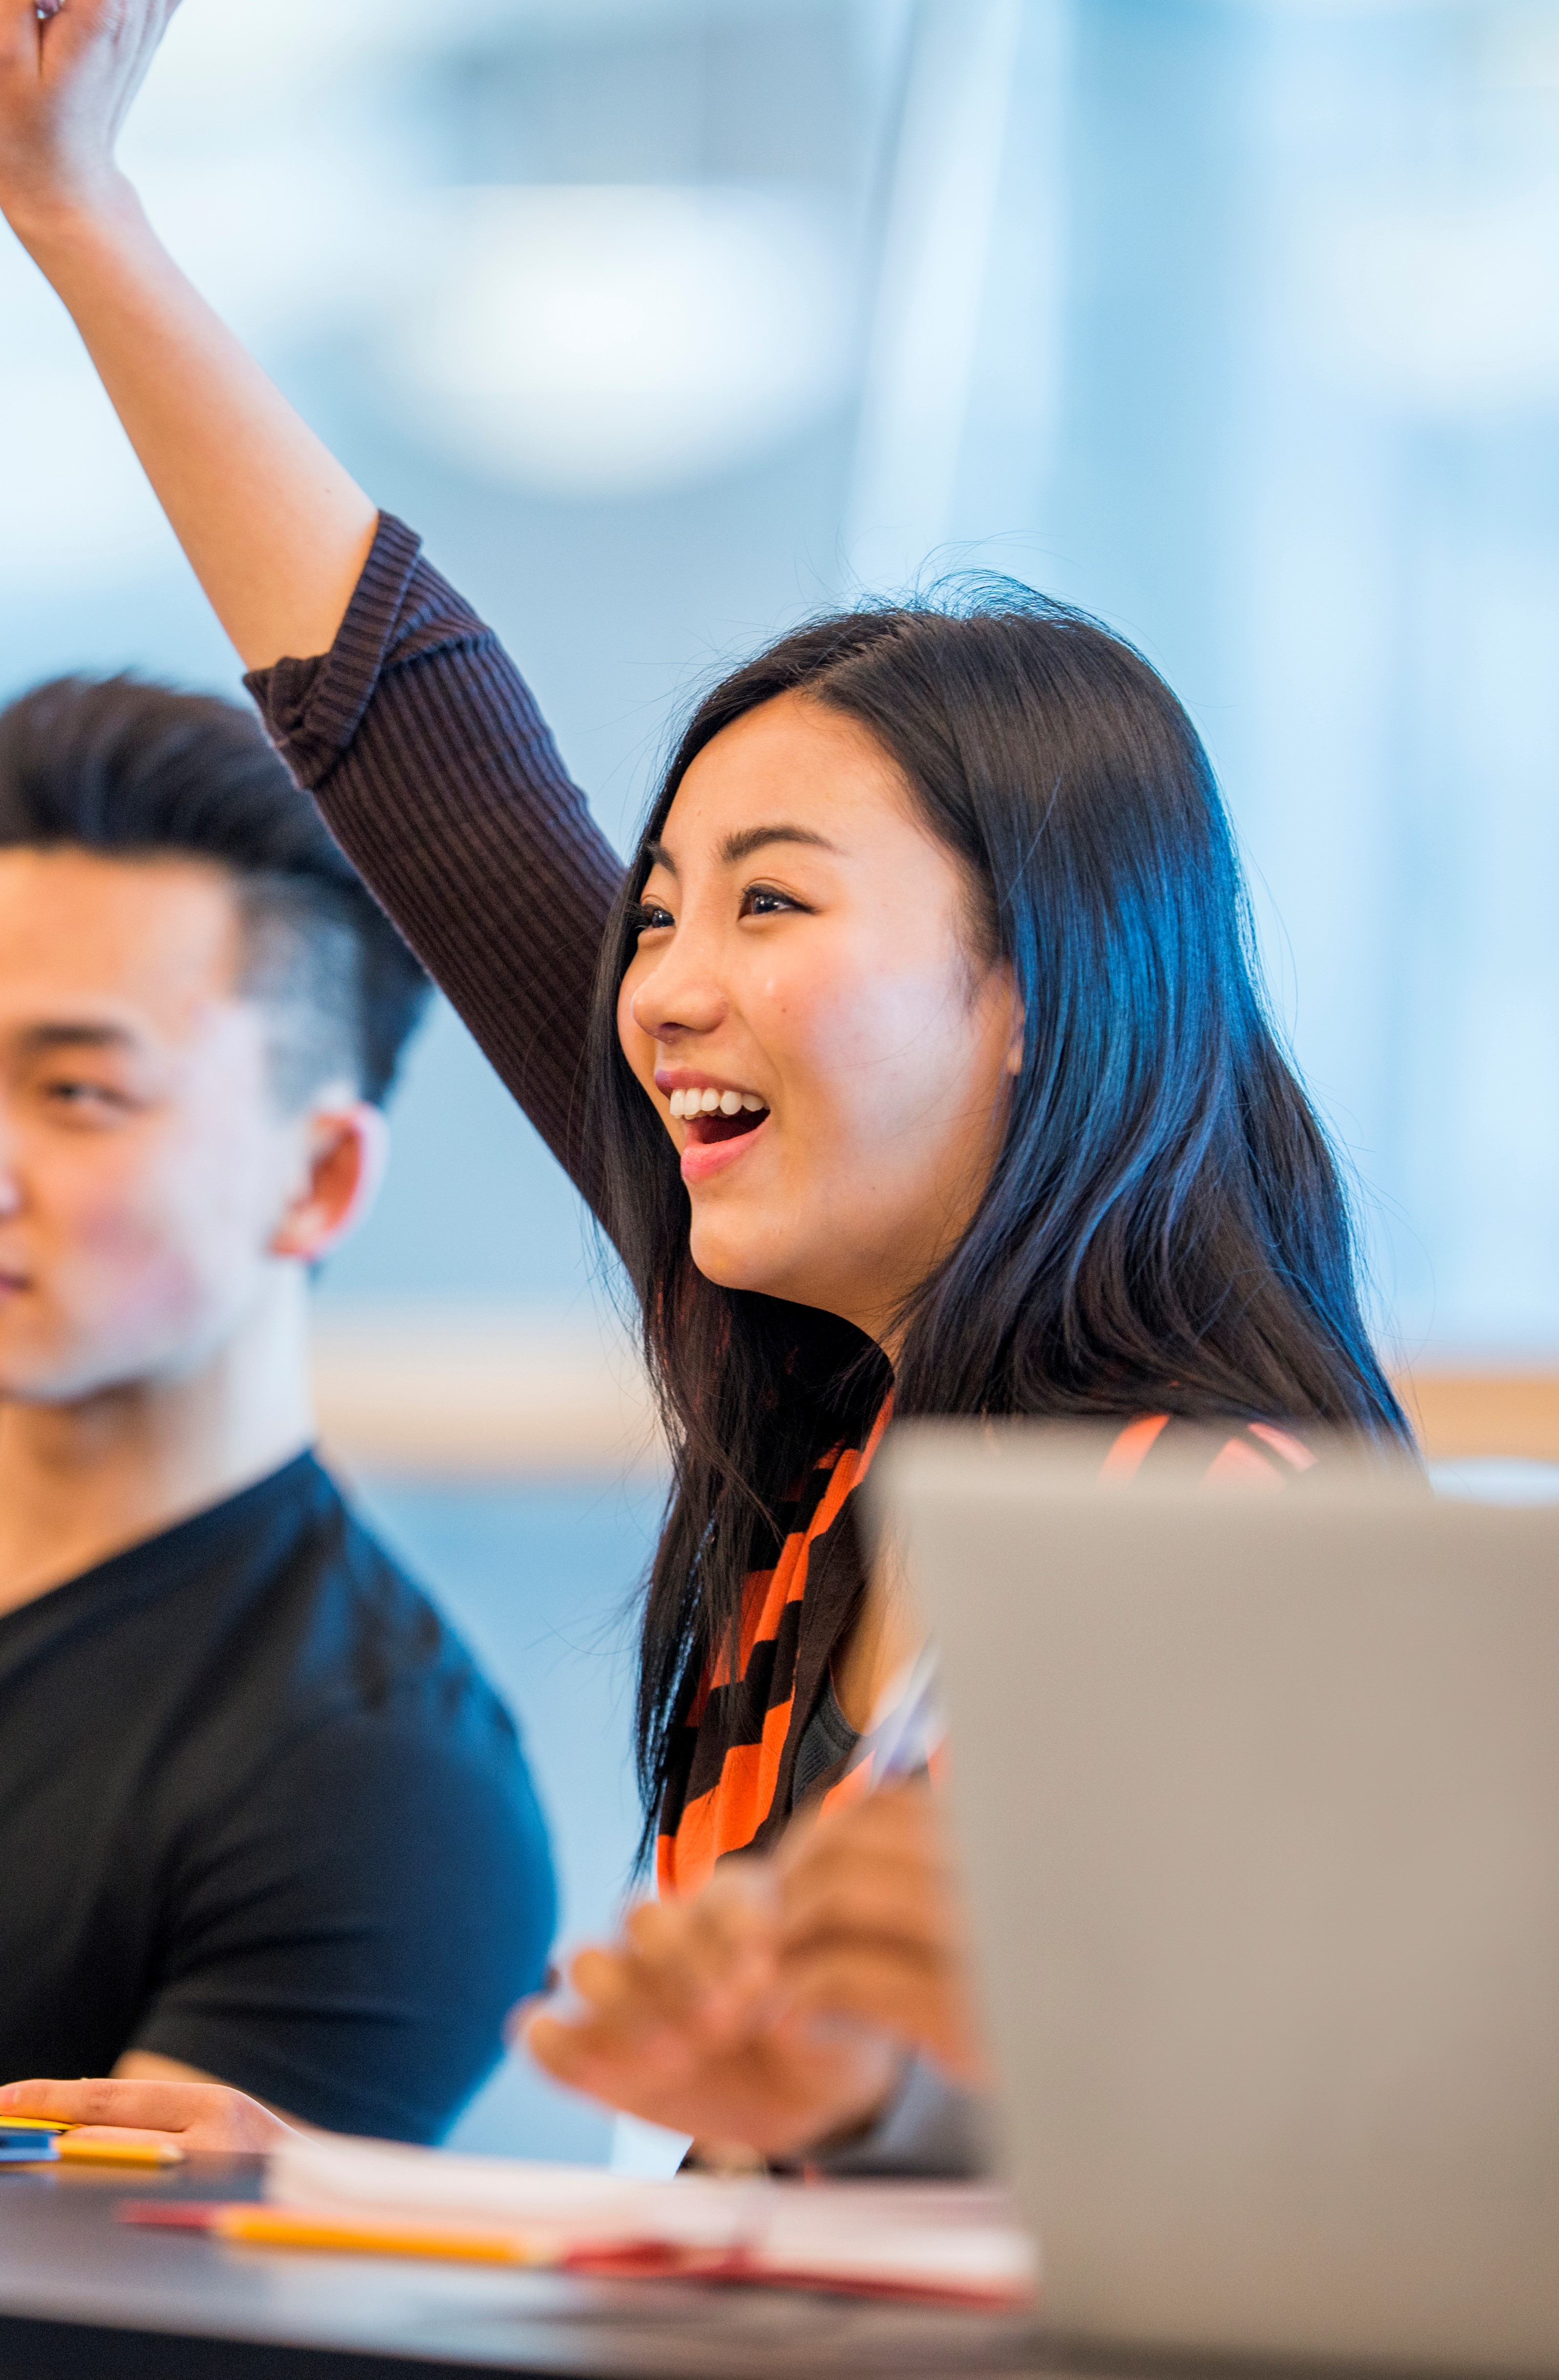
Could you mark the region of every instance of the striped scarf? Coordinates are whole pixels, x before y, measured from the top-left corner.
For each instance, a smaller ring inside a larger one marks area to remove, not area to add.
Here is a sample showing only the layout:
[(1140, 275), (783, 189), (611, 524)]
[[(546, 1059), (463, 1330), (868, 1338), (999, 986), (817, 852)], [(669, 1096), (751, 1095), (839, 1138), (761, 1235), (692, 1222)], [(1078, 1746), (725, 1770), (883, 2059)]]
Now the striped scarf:
[[(866, 1569), (853, 1501), (889, 1424), (891, 1399), (859, 1447), (834, 1448), (821, 1458), (779, 1515), (780, 1548), (773, 1567), (749, 1574), (739, 1646), (707, 1666), (674, 1737), (659, 1824), (657, 1866), (659, 1889), (666, 1897), (696, 1891), (727, 1852), (770, 1847), (795, 1808), (793, 1779), (797, 1752), (866, 1590)], [(1316, 1459), (1297, 1439), (1270, 1424), (1253, 1423), (1232, 1429), (1212, 1451), (1204, 1475), (1208, 1484), (1242, 1480), (1277, 1484)], [(1152, 1414), (1124, 1426), (1102, 1465), (1104, 1475), (1122, 1480), (1167, 1457), (1183, 1459), (1188, 1434), (1206, 1441), (1205, 1427)]]

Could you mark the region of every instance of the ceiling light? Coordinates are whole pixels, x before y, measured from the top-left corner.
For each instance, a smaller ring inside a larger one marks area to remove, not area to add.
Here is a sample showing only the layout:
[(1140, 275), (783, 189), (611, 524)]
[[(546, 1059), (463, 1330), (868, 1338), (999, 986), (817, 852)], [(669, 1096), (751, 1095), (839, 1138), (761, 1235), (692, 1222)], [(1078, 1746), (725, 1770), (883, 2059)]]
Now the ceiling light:
[(806, 196), (742, 188), (570, 187), (503, 188), (451, 194), (443, 216), (436, 285), (394, 336), (391, 360), (420, 434), (475, 473), (573, 497), (639, 494), (709, 478), (755, 458), (821, 419), (848, 390), (854, 360), (854, 305), (844, 243), (825, 212)]

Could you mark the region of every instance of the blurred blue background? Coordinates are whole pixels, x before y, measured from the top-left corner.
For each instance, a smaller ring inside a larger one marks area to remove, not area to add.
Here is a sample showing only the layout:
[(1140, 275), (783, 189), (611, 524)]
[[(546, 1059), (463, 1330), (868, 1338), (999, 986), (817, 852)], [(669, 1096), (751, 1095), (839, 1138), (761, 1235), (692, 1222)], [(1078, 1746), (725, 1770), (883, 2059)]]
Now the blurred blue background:
[[(1559, 1340), (1559, 6), (1550, 0), (468, 0), (456, 11), (412, 0), (186, 0), (134, 122), (125, 154), (175, 250), (380, 502), (409, 519), (518, 654), (608, 831), (623, 842), (691, 691), (801, 613), (963, 566), (1000, 569), (1084, 604), (1141, 645), (1185, 698), (1214, 752), (1248, 860), (1277, 1004), (1313, 1091), (1358, 1172), (1387, 1345), (1399, 1360), (1545, 1360)], [(619, 1757), (622, 1667), (593, 1626), (628, 1596), (653, 1524), (653, 1485), (373, 1483), (385, 1526), (441, 1586), (515, 1695), (560, 1826), (571, 1931), (605, 1923), (634, 1828)], [(189, 684), (234, 688), (236, 672), (56, 306), (13, 246), (0, 244), (0, 694), (59, 669), (135, 666)], [(325, 1317), (414, 1305), (591, 1324), (590, 1264), (571, 1195), (446, 1013), (410, 1066), (386, 1199), (323, 1289)], [(536, 2142), (563, 2140), (566, 2115), (526, 2102)]]

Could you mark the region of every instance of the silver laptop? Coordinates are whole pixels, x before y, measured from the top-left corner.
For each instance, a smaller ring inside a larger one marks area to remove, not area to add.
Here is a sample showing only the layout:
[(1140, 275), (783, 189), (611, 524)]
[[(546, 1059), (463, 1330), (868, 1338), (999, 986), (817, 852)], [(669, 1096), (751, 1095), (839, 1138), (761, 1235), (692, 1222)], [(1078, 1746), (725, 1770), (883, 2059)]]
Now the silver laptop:
[(1203, 1488), (1175, 1469), (1102, 1487), (1098, 1445), (1050, 1429), (920, 1426), (887, 1450), (877, 1489), (941, 1649), (952, 1722), (951, 1787), (968, 1870), (1016, 2184), (1042, 2245), (1045, 2315), (1063, 2334), (1145, 2346), (1386, 2359), (1443, 2367), (1559, 2372), (1559, 1511), (1456, 1504), (1338, 1461), (1278, 1491)]

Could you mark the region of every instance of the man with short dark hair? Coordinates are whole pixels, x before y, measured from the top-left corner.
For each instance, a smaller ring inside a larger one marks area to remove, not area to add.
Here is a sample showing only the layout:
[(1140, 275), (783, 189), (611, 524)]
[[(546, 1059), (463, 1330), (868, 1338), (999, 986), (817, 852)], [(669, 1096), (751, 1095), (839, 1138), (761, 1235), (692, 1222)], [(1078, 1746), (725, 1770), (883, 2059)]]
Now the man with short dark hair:
[(245, 710), (121, 678), (45, 685), (0, 712), (0, 2080), (49, 2072), (222, 2079), (302, 2119), (346, 2131), (433, 2140), (497, 2060), (505, 2012), (542, 1981), (555, 1911), (547, 1839), (510, 1718), (440, 1616), (368, 1534), (313, 1456), (308, 1372), (309, 1276), (370, 1203), (385, 1149), (382, 1104), (428, 992), (423, 976)]

